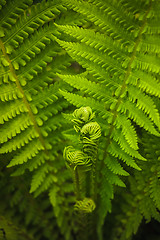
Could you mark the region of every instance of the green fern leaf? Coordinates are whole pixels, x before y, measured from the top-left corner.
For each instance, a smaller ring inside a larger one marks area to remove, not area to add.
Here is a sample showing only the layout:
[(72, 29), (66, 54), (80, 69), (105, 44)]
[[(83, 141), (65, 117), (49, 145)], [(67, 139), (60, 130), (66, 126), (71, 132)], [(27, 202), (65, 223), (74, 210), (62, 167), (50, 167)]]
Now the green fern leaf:
[[(35, 192), (35, 189), (36, 191), (38, 187), (41, 186), (42, 182), (44, 182), (44, 180), (46, 177), (46, 176), (51, 168), (50, 166), (46, 164), (47, 165), (43, 165), (37, 170), (36, 171), (34, 175), (33, 176), (33, 180), (32, 178), (30, 193)], [(56, 177), (51, 176), (49, 176), (49, 178), (52, 177), (53, 179), (50, 179), (51, 183), (53, 183), (53, 180), (56, 181), (57, 181)], [(46, 186), (46, 190), (48, 187), (46, 183), (44, 185)]]
[(134, 86), (138, 86), (143, 91), (152, 95), (158, 96), (159, 98), (160, 94), (160, 85), (156, 78), (149, 74), (144, 71), (136, 70), (132, 73), (131, 73), (127, 81), (127, 83), (132, 85)]
[[(11, 119), (15, 117), (15, 116), (20, 114), (24, 112), (28, 112), (28, 109), (27, 108), (21, 100), (17, 99), (16, 101), (12, 101), (5, 103), (3, 103), (3, 108), (1, 108), (1, 112), (0, 123), (3, 124), (5, 120), (6, 121), (10, 121), (8, 120)], [(2, 104), (1, 105), (2, 107)]]
[(121, 114), (119, 114), (117, 118), (116, 123), (117, 127), (122, 129), (122, 133), (123, 133), (127, 141), (132, 148), (136, 150), (138, 149), (137, 139), (136, 132), (134, 128), (131, 123), (131, 121)]
[(16, 148), (20, 148), (26, 144), (28, 144), (33, 138), (37, 138), (38, 136), (38, 134), (33, 127), (33, 130), (32, 128), (28, 128), (26, 131), (21, 132), (21, 134), (17, 135), (19, 136), (13, 138), (13, 140), (9, 141), (2, 145), (2, 147), (0, 149), (0, 153), (4, 153), (13, 152), (11, 151), (18, 149)]
[(16, 2), (18, 1), (12, 2), (14, 1), (8, 1), (6, 5), (6, 1), (1, 1), (1, 3), (0, 5), (4, 7), (1, 10), (1, 15), (0, 19), (1, 25), (3, 28), (7, 28), (11, 30), (11, 29), (15, 23), (19, 16), (19, 14), (23, 13), (23, 12), (32, 2), (32, 0), (26, 1), (27, 0), (23, 0), (20, 2)]
[(136, 107), (137, 107), (142, 110), (147, 114), (148, 114), (151, 120), (155, 123), (158, 128), (160, 123), (159, 118), (159, 114), (152, 99), (147, 95), (146, 95), (138, 89), (136, 87), (132, 86), (128, 86), (128, 90), (129, 96), (131, 99), (131, 101), (136, 102)]
[(121, 166), (117, 160), (117, 159), (111, 156), (109, 156), (105, 159), (105, 163), (112, 172), (119, 175), (127, 176), (129, 175)]
[(114, 129), (113, 134), (113, 138), (120, 146), (123, 151), (131, 156), (140, 160), (146, 161), (145, 160), (145, 158), (139, 154), (139, 152), (135, 150), (130, 146), (128, 142), (127, 143), (125, 138), (121, 133), (120, 135), (121, 131), (118, 129)]
[(129, 118), (136, 122), (136, 124), (148, 131), (152, 134), (155, 134), (153, 135), (159, 136), (159, 134), (154, 127), (152, 123), (148, 118), (149, 117), (142, 112), (144, 111), (139, 110), (135, 105), (129, 102), (123, 102), (121, 106), (119, 108), (121, 112), (121, 113), (125, 113), (128, 112), (128, 114), (127, 114)]
[(63, 90), (60, 91), (63, 96), (74, 105), (78, 107), (84, 106), (84, 105), (86, 106), (87, 104), (91, 106), (93, 109), (98, 111), (99, 109), (99, 113), (101, 117), (105, 119), (109, 117), (110, 115), (111, 117), (111, 113), (110, 113), (106, 111), (105, 110), (100, 102), (88, 97), (83, 97), (79, 95), (67, 92), (68, 91), (61, 91)]
[(88, 79), (81, 76), (73, 75), (57, 75), (61, 78), (66, 82), (77, 89), (78, 89), (98, 100), (101, 101), (103, 98), (104, 103), (107, 103), (114, 102), (114, 99), (108, 95), (107, 94), (108, 90), (107, 86), (106, 88), (101, 88), (103, 87), (99, 84), (88, 80)]
[(5, 85), (1, 86), (1, 90), (0, 97), (1, 101), (6, 102), (4, 101), (9, 101), (15, 99), (22, 98), (23, 96), (19, 89), (16, 89), (14, 85), (13, 84), (7, 85), (9, 84), (3, 84)]
[(9, 164), (8, 167), (11, 167), (19, 164), (23, 164), (23, 163), (28, 161), (28, 159), (30, 159), (34, 157), (42, 150), (44, 150), (44, 148), (37, 139), (35, 140), (31, 140), (33, 141), (28, 144), (28, 145), (24, 147), (24, 149), (13, 158)]
[[(159, 180), (156, 175), (155, 175), (151, 177), (150, 180), (150, 197), (154, 200), (155, 204), (156, 205), (159, 210), (160, 208), (160, 203), (159, 198), (160, 200), (160, 194), (159, 190), (160, 184)], [(159, 173), (159, 168), (158, 171)]]
[(57, 206), (56, 202), (57, 204), (57, 200), (56, 195), (59, 190), (60, 190), (59, 187), (55, 186), (55, 187), (51, 189), (49, 194), (50, 200), (53, 206), (56, 207)]
[[(116, 157), (118, 157), (127, 164), (127, 165), (132, 167), (138, 170), (141, 170), (135, 162), (133, 158), (129, 156), (121, 149), (117, 143), (113, 142), (112, 142), (109, 147), (109, 153), (112, 153), (110, 154)], [(106, 160), (107, 162), (107, 159)]]
[(2, 143), (6, 142), (10, 139), (14, 137), (22, 131), (23, 131), (28, 128), (28, 127), (33, 125), (33, 122), (32, 124), (31, 120), (27, 114), (23, 113), (21, 115), (17, 115), (16, 117), (11, 120), (13, 121), (7, 121), (4, 126), (4, 127), (0, 129), (1, 137), (0, 142)]

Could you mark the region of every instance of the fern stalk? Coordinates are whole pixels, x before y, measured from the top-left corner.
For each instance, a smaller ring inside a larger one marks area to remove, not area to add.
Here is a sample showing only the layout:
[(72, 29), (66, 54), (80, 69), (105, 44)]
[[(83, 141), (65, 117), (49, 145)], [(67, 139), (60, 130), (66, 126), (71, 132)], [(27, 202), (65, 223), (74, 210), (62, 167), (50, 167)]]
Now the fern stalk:
[(82, 199), (81, 195), (81, 191), (80, 182), (79, 175), (78, 166), (76, 169), (71, 172), (73, 172), (72, 176), (73, 174), (73, 179), (75, 187), (76, 200), (81, 200)]

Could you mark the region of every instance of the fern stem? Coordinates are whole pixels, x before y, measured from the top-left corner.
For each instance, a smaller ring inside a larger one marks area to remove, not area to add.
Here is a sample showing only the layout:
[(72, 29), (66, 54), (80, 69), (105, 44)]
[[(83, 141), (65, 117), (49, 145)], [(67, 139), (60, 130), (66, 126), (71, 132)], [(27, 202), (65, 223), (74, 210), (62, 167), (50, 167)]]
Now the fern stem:
[(74, 177), (75, 187), (76, 196), (76, 200), (81, 200), (80, 186), (79, 175), (77, 167), (74, 171), (73, 169), (74, 173)]
[(98, 160), (97, 155), (98, 157), (98, 152), (97, 150), (95, 160), (92, 171), (92, 177), (93, 191), (93, 199), (95, 202), (96, 204), (97, 200), (97, 186), (98, 188), (97, 183), (98, 185), (97, 181), (97, 177), (98, 169), (97, 170), (98, 164)]
[(30, 105), (28, 101), (22, 88), (18, 79), (18, 75), (17, 77), (15, 70), (9, 57), (7, 54), (5, 47), (1, 39), (0, 41), (0, 46), (2, 50), (2, 52), (6, 59), (9, 64), (9, 67), (10, 71), (12, 74), (15, 80), (16, 85), (18, 89), (19, 89), (23, 97), (24, 98), (22, 98), (25, 105), (28, 111), (29, 116), (32, 122), (35, 129), (39, 136), (39, 140), (41, 143), (43, 147), (46, 154), (48, 155), (48, 151), (45, 145), (45, 142), (42, 135), (40, 130), (38, 126), (35, 118), (33, 113), (32, 112)]
[(92, 177), (93, 179), (92, 174), (91, 170), (90, 172), (89, 170), (86, 174), (86, 184), (85, 182), (86, 188), (86, 197), (91, 197), (93, 193), (93, 182)]

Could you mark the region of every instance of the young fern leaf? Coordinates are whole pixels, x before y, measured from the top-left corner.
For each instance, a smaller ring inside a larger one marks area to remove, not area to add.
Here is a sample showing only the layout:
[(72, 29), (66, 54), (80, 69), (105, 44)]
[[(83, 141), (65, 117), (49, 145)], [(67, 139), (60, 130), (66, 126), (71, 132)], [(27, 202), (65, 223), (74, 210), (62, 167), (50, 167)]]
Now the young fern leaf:
[(74, 207), (76, 211), (84, 212), (85, 213), (89, 213), (93, 212), (96, 206), (95, 205), (94, 201), (91, 199), (84, 198), (83, 201), (77, 201)]
[[(72, 174), (73, 181), (75, 186), (76, 202), (74, 206), (74, 211), (78, 212), (77, 219), (78, 224), (79, 222), (78, 230), (78, 234), (80, 237), (82, 232), (81, 228), (83, 227), (83, 232), (87, 231), (87, 236), (89, 236), (88, 227), (89, 223), (88, 222), (89, 214), (95, 214), (96, 205), (97, 201), (97, 166), (100, 164), (97, 158), (98, 148), (98, 141), (101, 135), (101, 129), (98, 123), (92, 121), (95, 116), (90, 107), (81, 107), (81, 108), (74, 110), (72, 122), (74, 123), (74, 128), (76, 132), (80, 133), (80, 145), (81, 149), (76, 149), (72, 146), (65, 147), (63, 156), (66, 162), (67, 167), (71, 170)], [(83, 226), (85, 221), (85, 227)], [(94, 219), (91, 220), (94, 222)]]

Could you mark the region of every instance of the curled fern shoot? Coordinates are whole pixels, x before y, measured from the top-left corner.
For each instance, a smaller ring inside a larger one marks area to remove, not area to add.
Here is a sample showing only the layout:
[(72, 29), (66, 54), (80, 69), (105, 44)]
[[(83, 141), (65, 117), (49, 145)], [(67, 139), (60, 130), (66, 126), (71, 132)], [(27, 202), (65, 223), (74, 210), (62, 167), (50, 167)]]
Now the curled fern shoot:
[(81, 201), (76, 201), (76, 203), (74, 207), (75, 210), (78, 211), (85, 213), (90, 213), (94, 211), (96, 206), (94, 202), (91, 198), (85, 198)]
[(83, 151), (89, 155), (90, 155), (94, 158), (95, 157), (97, 153), (97, 149), (98, 145), (97, 144), (99, 139), (101, 135), (101, 130), (100, 125), (96, 122), (89, 122), (82, 127), (81, 132), (81, 140), (83, 144)]
[(74, 126), (75, 130), (78, 132), (84, 124), (90, 121), (94, 118), (95, 114), (93, 112), (92, 114), (92, 109), (89, 107), (82, 107), (80, 108), (75, 110), (73, 114), (74, 119), (72, 120), (75, 125)]
[(73, 181), (75, 185), (76, 198), (82, 200), (83, 197), (91, 197), (95, 200), (96, 179), (95, 174), (96, 176), (97, 159), (98, 145), (98, 141), (101, 135), (101, 130), (100, 125), (96, 122), (92, 122), (95, 115), (90, 107), (82, 107), (75, 110), (73, 116), (72, 123), (73, 121), (75, 131), (79, 134), (79, 148), (81, 149), (76, 149), (72, 146), (65, 147), (63, 154), (63, 156), (66, 162), (67, 167), (72, 171)]
[(67, 165), (68, 166), (74, 169), (75, 171), (77, 167), (78, 166), (87, 166), (87, 167), (91, 165), (91, 162), (87, 155), (85, 155), (82, 151), (78, 150), (76, 150), (71, 146), (69, 146), (64, 149), (64, 152), (63, 156), (66, 161)]

